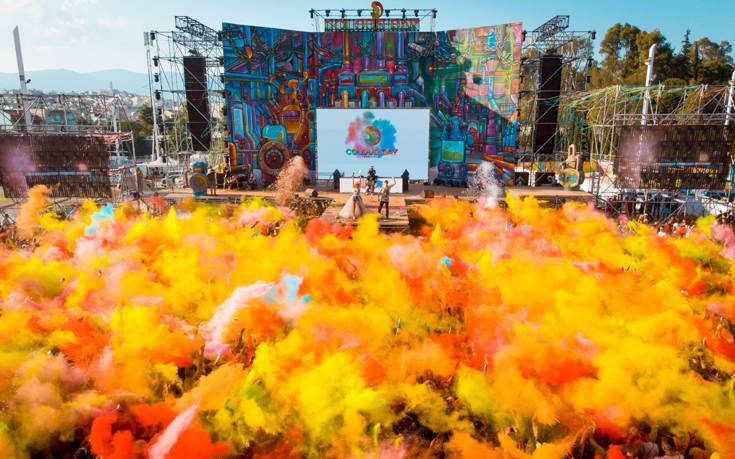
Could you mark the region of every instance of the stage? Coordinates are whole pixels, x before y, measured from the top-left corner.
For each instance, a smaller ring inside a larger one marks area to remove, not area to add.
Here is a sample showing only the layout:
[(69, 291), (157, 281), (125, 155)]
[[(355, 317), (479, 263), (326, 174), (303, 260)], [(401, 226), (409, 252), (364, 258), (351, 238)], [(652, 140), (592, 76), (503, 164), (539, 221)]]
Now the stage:
[[(396, 231), (402, 231), (408, 229), (409, 225), (408, 211), (406, 201), (403, 197), (394, 196), (390, 198), (390, 206), (389, 219), (385, 219), (385, 210), (381, 215), (378, 221), (381, 230), (389, 232)], [(357, 226), (359, 219), (345, 219), (338, 216), (338, 214), (345, 204), (351, 195), (344, 193), (342, 199), (336, 200), (325, 210), (321, 217), (325, 220), (331, 223), (340, 223), (348, 225)], [(374, 213), (378, 213), (379, 203), (379, 195), (367, 196), (362, 196), (366, 209), (366, 214)]]
[[(426, 203), (436, 198), (451, 197), (462, 200), (475, 201), (481, 196), (477, 191), (467, 188), (417, 184), (410, 184), (406, 193), (391, 196), (389, 220), (379, 219), (380, 229), (387, 232), (408, 230), (410, 223), (409, 213), (412, 206)], [(500, 206), (505, 205), (505, 192), (517, 198), (535, 197), (544, 206), (559, 207), (566, 202), (590, 203), (594, 201), (592, 194), (580, 191), (568, 191), (555, 187), (510, 187), (503, 189), (498, 199)], [(189, 189), (178, 189), (174, 190), (158, 190), (158, 195), (170, 203), (176, 203), (191, 199), (201, 202), (215, 203), (236, 203), (248, 198), (261, 198), (273, 202), (276, 192), (269, 190), (242, 191), (238, 190), (217, 190), (217, 195), (194, 197)], [(339, 212), (350, 197), (352, 193), (341, 193), (330, 187), (315, 187), (318, 197), (307, 196), (303, 190), (296, 194), (303, 199), (328, 200), (332, 202), (320, 217), (332, 223), (340, 223), (348, 225), (357, 225), (358, 220), (343, 219), (338, 217)], [(379, 195), (369, 196), (362, 194), (368, 213), (377, 213), (379, 202)]]
[[(382, 231), (391, 232), (409, 230), (417, 214), (417, 210), (415, 206), (428, 203), (433, 199), (448, 197), (475, 202), (480, 196), (476, 190), (465, 188), (417, 184), (409, 184), (408, 192), (398, 195), (392, 194), (390, 204), (390, 219), (386, 220), (382, 216), (378, 221)], [(162, 197), (168, 205), (174, 205), (189, 200), (213, 204), (238, 203), (246, 199), (260, 198), (275, 204), (276, 191), (271, 190), (217, 190), (217, 194), (197, 197), (193, 196), (190, 189), (160, 189), (144, 193), (142, 203), (143, 207), (150, 197)], [(568, 191), (555, 187), (509, 187), (502, 190), (497, 200), (502, 207), (505, 202), (505, 192), (517, 198), (525, 198), (533, 196), (545, 207), (560, 207), (566, 202), (590, 203), (594, 201), (593, 195), (580, 191)], [(352, 193), (341, 193), (330, 187), (316, 187), (317, 197), (307, 196), (304, 190), (295, 193), (298, 197), (309, 200), (330, 201), (329, 205), (320, 217), (329, 222), (356, 226), (359, 220), (342, 219), (337, 215)], [(7, 199), (0, 199), (0, 211), (14, 216), (25, 199)], [(79, 206), (84, 200), (80, 198), (52, 199), (51, 203), (58, 211)], [(377, 213), (379, 202), (379, 195), (369, 196), (362, 194), (368, 213)], [(96, 199), (97, 205), (103, 205), (107, 200)], [(113, 201), (119, 203), (119, 197), (113, 193)]]
[(594, 203), (594, 196), (590, 193), (582, 191), (568, 191), (561, 188), (553, 187), (510, 187), (505, 190), (515, 198), (526, 198), (532, 196), (540, 202), (544, 206), (559, 207), (567, 202)]
[[(254, 197), (271, 198), (276, 194), (274, 190), (263, 189), (253, 190), (228, 190), (218, 189), (216, 197), (211, 195), (199, 197), (194, 197), (188, 188), (176, 188), (174, 189), (160, 189), (156, 190), (159, 196), (177, 201), (192, 199), (200, 201), (238, 201), (243, 198), (250, 198)], [(516, 197), (527, 197), (532, 195), (541, 200), (552, 200), (587, 202), (593, 199), (593, 194), (581, 191), (567, 191), (558, 187), (507, 187), (502, 189), (498, 201), (504, 201), (506, 192)], [(444, 197), (452, 197), (471, 200), (476, 199), (481, 195), (477, 191), (469, 188), (410, 183), (407, 191), (399, 195), (407, 201), (426, 200), (426, 193), (433, 194), (433, 198)], [(344, 203), (352, 193), (341, 193), (330, 186), (318, 186), (314, 188), (317, 192), (319, 198), (326, 198)], [(304, 198), (305, 194), (302, 190), (296, 194)], [(399, 196), (395, 192), (393, 196)], [(151, 192), (144, 195), (149, 196)]]

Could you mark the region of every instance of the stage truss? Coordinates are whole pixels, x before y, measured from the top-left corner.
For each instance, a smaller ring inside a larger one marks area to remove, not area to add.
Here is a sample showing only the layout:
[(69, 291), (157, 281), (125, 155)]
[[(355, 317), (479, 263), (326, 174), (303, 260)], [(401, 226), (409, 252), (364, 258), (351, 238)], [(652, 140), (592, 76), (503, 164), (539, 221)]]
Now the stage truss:
[[(89, 95), (56, 93), (44, 94), (22, 95), (17, 91), (0, 93), (0, 111), (5, 113), (8, 117), (0, 117), (0, 133), (7, 132), (27, 132), (24, 119), (25, 111), (29, 112), (33, 121), (32, 133), (47, 133), (64, 132), (68, 134), (78, 133), (115, 132), (115, 124), (119, 121), (128, 119), (127, 113), (119, 102), (119, 97), (113, 95), (99, 94)], [(58, 122), (53, 122), (50, 118), (51, 113), (61, 115)], [(79, 124), (83, 118), (87, 124)], [(72, 122), (67, 121), (72, 118)]]
[[(521, 73), (520, 110), (518, 145), (518, 162), (534, 162), (538, 160), (537, 156), (538, 152), (533, 150), (533, 142), (536, 125), (536, 109), (549, 110), (551, 106), (548, 100), (542, 100), (539, 96), (540, 89), (548, 82), (541, 79), (540, 64), (544, 55), (556, 55), (561, 57), (562, 64), (559, 70), (561, 77), (560, 97), (563, 98), (584, 90), (588, 81), (589, 70), (592, 64), (594, 31), (573, 31), (567, 30), (569, 26), (569, 16), (556, 16), (530, 32), (524, 32), (525, 36), (522, 50)], [(556, 143), (552, 149), (556, 152), (565, 152), (569, 144), (573, 143), (575, 120), (564, 114), (560, 106), (558, 121), (556, 125)], [(560, 75), (548, 75), (549, 80)]]
[[(59, 93), (23, 95), (17, 90), (0, 93), (0, 136), (9, 135), (25, 134), (31, 137), (60, 135), (91, 136), (103, 138), (111, 158), (116, 158), (112, 163), (122, 163), (125, 157), (134, 161), (136, 156), (133, 132), (121, 131), (119, 122), (130, 119), (117, 95), (105, 94), (71, 94)], [(25, 124), (25, 112), (29, 112), (32, 123), (30, 130)]]
[[(205, 60), (206, 86), (209, 114), (202, 113), (212, 137), (211, 147), (207, 153), (210, 158), (210, 164), (216, 165), (225, 161), (227, 148), (226, 142), (225, 99), (222, 35), (221, 31), (213, 29), (187, 16), (175, 16), (175, 30), (170, 31), (152, 30), (145, 33), (145, 43), (148, 60), (151, 105), (154, 115), (154, 129), (153, 158), (168, 163), (167, 169), (182, 172), (193, 149), (188, 119), (185, 85), (186, 72), (183, 64), (185, 56), (202, 56)], [(174, 164), (169, 164), (168, 158), (175, 158)]]
[[(677, 87), (658, 85), (649, 87), (639, 86), (617, 86), (565, 95), (559, 101), (560, 107), (574, 127), (574, 136), (570, 141), (589, 144), (591, 161), (596, 165), (587, 174), (588, 184), (584, 187), (592, 192), (601, 208), (609, 210), (615, 206), (615, 212), (620, 212), (620, 203), (624, 204), (626, 212), (642, 213), (650, 207), (652, 197), (660, 196), (677, 203), (676, 210), (660, 217), (667, 220), (680, 214), (695, 214), (705, 212), (717, 214), (732, 214), (731, 188), (714, 193), (696, 190), (621, 190), (616, 187), (613, 165), (618, 153), (620, 131), (623, 126), (641, 125), (643, 120), (642, 109), (647, 90), (650, 95), (650, 109), (645, 121), (647, 125), (722, 125), (735, 123), (735, 116), (727, 111), (732, 94), (730, 87), (706, 85)], [(611, 202), (619, 203), (612, 207)]]
[[(436, 18), (438, 11), (434, 9), (408, 8), (389, 8), (382, 11), (381, 19), (419, 19), (418, 31), (423, 31), (434, 32)], [(313, 22), (314, 32), (324, 32), (323, 27), (325, 19), (370, 19), (373, 9), (369, 8), (357, 9), (334, 8), (332, 9), (309, 9), (310, 18)], [(428, 23), (428, 30), (425, 28)]]

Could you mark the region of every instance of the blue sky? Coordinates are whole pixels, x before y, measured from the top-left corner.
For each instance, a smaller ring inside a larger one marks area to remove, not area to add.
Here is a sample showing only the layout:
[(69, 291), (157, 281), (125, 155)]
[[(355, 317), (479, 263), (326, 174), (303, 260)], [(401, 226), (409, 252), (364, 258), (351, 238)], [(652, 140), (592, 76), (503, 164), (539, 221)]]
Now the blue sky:
[[(0, 73), (17, 71), (12, 38), (12, 29), (16, 24), (20, 26), (26, 70), (65, 68), (82, 72), (119, 68), (145, 72), (145, 57), (142, 35), (144, 30), (172, 30), (175, 15), (188, 15), (216, 29), (222, 21), (306, 30), (313, 30), (308, 13), (309, 8), (369, 8), (370, 0), (314, 0), (308, 1), (290, 0), (0, 0)], [(385, 8), (438, 8), (437, 29), (441, 30), (522, 21), (526, 30), (531, 30), (555, 15), (566, 14), (571, 15), (571, 28), (575, 30), (596, 30), (598, 45), (608, 27), (617, 22), (629, 22), (645, 30), (660, 29), (674, 47), (679, 48), (685, 30), (690, 27), (694, 38), (706, 36), (715, 41), (727, 40), (735, 44), (735, 0), (615, 0), (608, 2), (589, 0), (401, 0), (397, 2), (383, 0)]]

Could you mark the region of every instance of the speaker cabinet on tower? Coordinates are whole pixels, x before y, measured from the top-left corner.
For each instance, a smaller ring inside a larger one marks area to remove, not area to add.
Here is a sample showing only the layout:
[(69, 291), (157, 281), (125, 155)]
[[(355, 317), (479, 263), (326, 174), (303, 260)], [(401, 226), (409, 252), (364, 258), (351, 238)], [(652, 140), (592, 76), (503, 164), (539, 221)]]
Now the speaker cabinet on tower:
[(211, 134), (208, 121), (210, 117), (207, 95), (206, 64), (206, 58), (199, 56), (185, 56), (183, 61), (185, 77), (185, 84), (188, 118), (188, 125), (191, 135), (193, 151), (205, 151), (209, 150), (211, 142)]
[(546, 55), (541, 57), (540, 70), (540, 84), (538, 95), (533, 144), (533, 151), (537, 154), (552, 154), (555, 146), (558, 117), (558, 107), (561, 88), (562, 66), (562, 57), (557, 55)]

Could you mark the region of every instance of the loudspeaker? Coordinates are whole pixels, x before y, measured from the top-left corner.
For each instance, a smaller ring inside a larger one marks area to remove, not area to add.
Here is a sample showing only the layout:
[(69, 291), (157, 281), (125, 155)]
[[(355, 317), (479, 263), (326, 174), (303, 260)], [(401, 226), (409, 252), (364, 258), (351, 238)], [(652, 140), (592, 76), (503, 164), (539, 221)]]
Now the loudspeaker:
[(207, 94), (206, 65), (206, 58), (199, 56), (185, 56), (183, 60), (188, 118), (188, 125), (191, 135), (193, 151), (208, 151), (211, 143), (211, 134), (208, 121), (210, 117)]
[(558, 106), (561, 87), (562, 67), (562, 56), (554, 55), (546, 55), (541, 57), (540, 70), (540, 85), (538, 94), (533, 143), (533, 152), (537, 154), (552, 154), (554, 149), (558, 119)]

